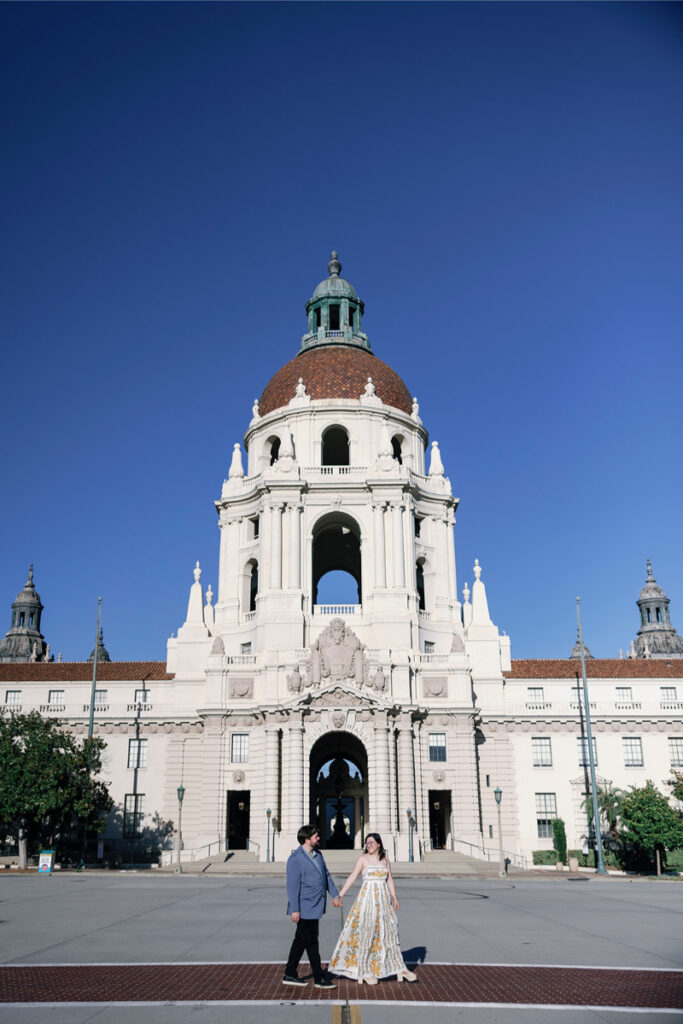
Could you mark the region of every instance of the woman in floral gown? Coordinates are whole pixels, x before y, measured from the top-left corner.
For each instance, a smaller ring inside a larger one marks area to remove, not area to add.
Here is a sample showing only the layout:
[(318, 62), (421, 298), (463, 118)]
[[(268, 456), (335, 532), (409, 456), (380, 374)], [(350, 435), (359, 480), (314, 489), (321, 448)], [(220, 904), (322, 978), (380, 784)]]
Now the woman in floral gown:
[(389, 863), (380, 836), (372, 832), (366, 839), (365, 852), (359, 859), (340, 891), (340, 896), (344, 896), (362, 871), (362, 887), (351, 908), (329, 964), (330, 971), (353, 980), (374, 985), (380, 979), (396, 975), (399, 981), (417, 981), (416, 975), (407, 969), (400, 951), (396, 914), (399, 905)]

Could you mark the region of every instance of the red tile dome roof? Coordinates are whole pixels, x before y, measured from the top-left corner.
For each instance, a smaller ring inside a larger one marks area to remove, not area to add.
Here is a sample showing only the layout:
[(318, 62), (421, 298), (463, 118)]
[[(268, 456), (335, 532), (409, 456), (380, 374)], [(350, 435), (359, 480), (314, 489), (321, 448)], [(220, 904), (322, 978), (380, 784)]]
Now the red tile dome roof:
[(298, 378), (302, 378), (308, 395), (313, 399), (329, 399), (336, 398), (357, 399), (363, 394), (368, 377), (372, 377), (377, 396), (386, 404), (409, 414), (412, 410), (412, 401), (410, 393), (402, 380), (394, 370), (365, 349), (340, 344), (327, 346), (319, 346), (300, 353), (276, 372), (266, 386), (260, 398), (259, 411), (262, 416), (287, 405), (294, 396)]

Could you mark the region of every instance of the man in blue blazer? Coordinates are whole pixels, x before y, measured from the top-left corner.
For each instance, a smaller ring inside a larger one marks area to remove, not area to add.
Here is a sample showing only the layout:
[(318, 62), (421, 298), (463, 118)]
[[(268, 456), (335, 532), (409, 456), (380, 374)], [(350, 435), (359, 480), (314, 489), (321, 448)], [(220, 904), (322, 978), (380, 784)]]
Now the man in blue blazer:
[(305, 949), (314, 975), (315, 988), (326, 989), (337, 988), (329, 974), (323, 970), (320, 958), (318, 936), (320, 919), (325, 912), (327, 891), (333, 896), (333, 906), (342, 906), (342, 900), (328, 871), (323, 857), (318, 848), (320, 837), (317, 827), (313, 825), (305, 825), (299, 829), (297, 837), (300, 846), (289, 856), (286, 871), (288, 902), (287, 912), (297, 926), (282, 981), (284, 985), (305, 986), (306, 982), (298, 977), (298, 965)]

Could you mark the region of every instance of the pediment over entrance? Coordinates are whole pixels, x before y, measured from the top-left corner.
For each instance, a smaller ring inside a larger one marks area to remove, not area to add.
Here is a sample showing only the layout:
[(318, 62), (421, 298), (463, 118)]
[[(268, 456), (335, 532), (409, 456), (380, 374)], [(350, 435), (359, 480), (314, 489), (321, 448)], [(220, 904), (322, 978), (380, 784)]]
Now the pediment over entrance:
[(320, 689), (313, 693), (308, 693), (301, 699), (301, 703), (312, 710), (319, 708), (353, 708), (371, 711), (386, 711), (393, 706), (393, 702), (385, 699), (374, 693), (347, 686), (330, 686), (325, 689)]

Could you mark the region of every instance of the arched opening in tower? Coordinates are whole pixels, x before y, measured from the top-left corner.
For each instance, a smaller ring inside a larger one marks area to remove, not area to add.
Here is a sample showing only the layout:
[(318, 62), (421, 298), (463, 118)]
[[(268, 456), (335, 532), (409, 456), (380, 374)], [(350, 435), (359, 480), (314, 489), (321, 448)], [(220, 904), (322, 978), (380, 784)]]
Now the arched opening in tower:
[(332, 426), (325, 431), (322, 437), (322, 466), (349, 466), (349, 441), (347, 432), (344, 428), (337, 426)]
[(310, 757), (310, 819), (320, 829), (322, 848), (361, 849), (368, 812), (368, 761), (367, 752), (361, 741), (350, 733), (335, 730), (320, 737), (312, 747)]
[(423, 611), (426, 609), (425, 594), (424, 563), (424, 558), (417, 559), (416, 568), (416, 587), (418, 598), (418, 604), (419, 610)]
[(351, 517), (339, 512), (325, 517), (316, 524), (313, 535), (312, 572), (312, 604), (362, 604), (360, 532), (358, 524)]

